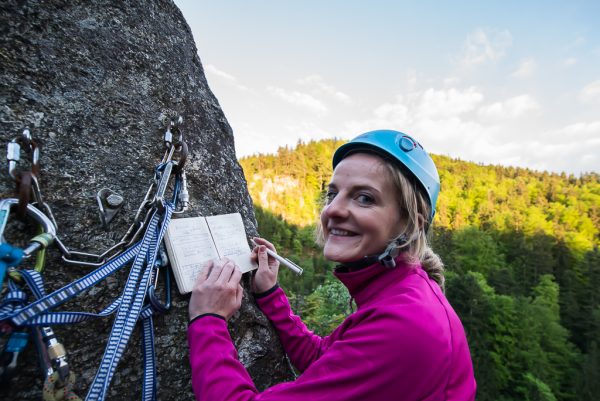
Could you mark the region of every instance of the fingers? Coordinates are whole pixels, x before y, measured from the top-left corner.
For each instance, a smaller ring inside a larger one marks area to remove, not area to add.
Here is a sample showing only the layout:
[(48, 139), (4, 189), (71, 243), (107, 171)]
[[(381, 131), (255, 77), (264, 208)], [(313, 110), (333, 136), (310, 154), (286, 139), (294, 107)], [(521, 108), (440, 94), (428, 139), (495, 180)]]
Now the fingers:
[(273, 287), (276, 283), (278, 271), (279, 262), (267, 255), (266, 249), (266, 245), (260, 245), (257, 249), (258, 269), (255, 273), (252, 281), (253, 289), (256, 293), (261, 293), (266, 291)]
[(221, 260), (217, 261), (212, 260), (208, 263), (212, 266), (208, 269), (208, 275), (206, 281), (208, 283), (216, 283), (219, 278), (223, 268), (223, 264)]
[(239, 267), (237, 266), (233, 266), (235, 267), (233, 272), (229, 281), (233, 283), (237, 283), (239, 285), (242, 275), (242, 273)]
[(202, 283), (206, 281), (209, 275), (213, 269), (214, 261), (210, 260), (205, 263), (196, 280), (197, 283)]
[(256, 244), (260, 246), (261, 245), (263, 245), (267, 247), (273, 251), (277, 251), (276, 250), (273, 244), (265, 239), (258, 237), (254, 237), (253, 239)]
[(242, 274), (241, 270), (235, 263), (235, 262), (227, 258), (224, 258), (216, 262), (212, 262), (212, 269), (206, 281), (211, 284), (217, 284), (215, 285), (225, 286), (232, 283), (236, 284), (240, 282)]
[(235, 268), (234, 262), (226, 258), (223, 258), (216, 264), (220, 266), (218, 270), (218, 275), (215, 282), (219, 284), (224, 284), (228, 282)]
[(268, 254), (267, 254), (265, 245), (261, 245), (258, 247), (257, 254), (259, 269), (265, 270), (264, 269), (270, 270), (269, 269), (270, 267), (268, 261)]
[(227, 320), (240, 308), (242, 301), (244, 291), (240, 283), (242, 273), (240, 269), (233, 260), (224, 258), (217, 261), (207, 261), (204, 265), (190, 299), (189, 310), (190, 319), (205, 313), (213, 313), (222, 316)]

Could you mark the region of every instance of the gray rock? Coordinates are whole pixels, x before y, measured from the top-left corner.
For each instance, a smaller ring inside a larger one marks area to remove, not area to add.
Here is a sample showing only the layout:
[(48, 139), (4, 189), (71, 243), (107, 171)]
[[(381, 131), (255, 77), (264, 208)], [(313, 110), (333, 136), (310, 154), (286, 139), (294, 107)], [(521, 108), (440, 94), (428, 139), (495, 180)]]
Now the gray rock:
[[(240, 211), (249, 235), (257, 234), (254, 214), (243, 173), (235, 157), (232, 131), (217, 101), (207, 84), (190, 30), (181, 13), (171, 0), (123, 1), (5, 0), (0, 5), (0, 83), (0, 143), (5, 144), (28, 128), (41, 145), (41, 190), (56, 217), (60, 237), (69, 248), (97, 253), (114, 244), (128, 228), (153, 176), (153, 171), (163, 154), (162, 136), (165, 116), (178, 113), (184, 117), (183, 132), (191, 150), (187, 173), (191, 202), (189, 215), (207, 215)], [(290, 371), (274, 331), (247, 294), (241, 309), (229, 325), (242, 361), (260, 389), (291, 378)], [(168, 314), (154, 318), (158, 366), (159, 400), (192, 400), (186, 338), (188, 296), (181, 296), (172, 288), (173, 306)], [(77, 375), (76, 394), (84, 397), (99, 364), (112, 323), (112, 318), (65, 327), (55, 326), (56, 333), (67, 349), (70, 365)], [(136, 331), (119, 366), (107, 399), (138, 399), (141, 394), (141, 357), (139, 335)], [(31, 342), (19, 359), (18, 376), (0, 390), (2, 399), (40, 400), (43, 375), (38, 369), (35, 348)], [(98, 311), (118, 295), (126, 279), (123, 271), (67, 305), (66, 309)], [(67, 265), (62, 262), (57, 247), (50, 248), (44, 274), (48, 291), (59, 288), (89, 272), (89, 267)], [(124, 197), (123, 207), (105, 231), (100, 222), (95, 194), (106, 186)], [(22, 246), (32, 234), (32, 225), (12, 219), (5, 235), (9, 243)], [(14, 185), (5, 168), (0, 175), (0, 194), (1, 198), (16, 197)], [(28, 169), (27, 162), (21, 161), (20, 168)], [(1, 335), (0, 346), (6, 341), (6, 335)]]

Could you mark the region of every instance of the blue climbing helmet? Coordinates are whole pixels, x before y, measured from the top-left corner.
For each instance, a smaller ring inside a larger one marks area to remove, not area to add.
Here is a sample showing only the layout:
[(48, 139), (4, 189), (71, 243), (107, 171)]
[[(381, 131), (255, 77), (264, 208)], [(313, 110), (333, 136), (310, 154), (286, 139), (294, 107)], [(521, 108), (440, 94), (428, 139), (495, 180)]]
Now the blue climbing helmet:
[(437, 169), (432, 159), (419, 143), (411, 137), (401, 132), (390, 130), (377, 130), (363, 133), (337, 149), (333, 157), (333, 168), (350, 153), (363, 150), (373, 152), (398, 163), (400, 168), (415, 178), (417, 182), (427, 195), (431, 208), (431, 214), (428, 219), (430, 224), (435, 214), (435, 208), (440, 188), (440, 181)]

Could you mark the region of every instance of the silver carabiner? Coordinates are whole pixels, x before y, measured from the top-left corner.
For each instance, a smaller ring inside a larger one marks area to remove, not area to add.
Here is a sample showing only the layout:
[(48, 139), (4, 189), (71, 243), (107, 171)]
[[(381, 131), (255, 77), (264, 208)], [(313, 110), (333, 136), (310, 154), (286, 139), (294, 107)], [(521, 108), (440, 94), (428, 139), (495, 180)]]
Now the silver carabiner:
[(160, 176), (154, 198), (152, 203), (161, 209), (164, 209), (165, 205), (165, 195), (166, 191), (173, 169), (175, 162), (170, 161), (166, 163)]
[(39, 167), (40, 151), (36, 141), (33, 140), (29, 130), (25, 129), (21, 136), (17, 137), (7, 144), (7, 158), (9, 166), (9, 175), (13, 180), (18, 181), (19, 179), (19, 175), (17, 171), (17, 167), (20, 160), (21, 147), (22, 145), (27, 153), (31, 152), (31, 170), (34, 175), (39, 175)]
[[(27, 208), (27, 215), (29, 216), (42, 227), (44, 233), (33, 238), (28, 246), (24, 250), (24, 257), (27, 258), (41, 248), (46, 247), (56, 238), (56, 229), (53, 223), (47, 216), (34, 206), (28, 203)], [(20, 200), (12, 198), (0, 200), (0, 235), (3, 236), (8, 220), (10, 210), (14, 205), (18, 205), (19, 201)]]

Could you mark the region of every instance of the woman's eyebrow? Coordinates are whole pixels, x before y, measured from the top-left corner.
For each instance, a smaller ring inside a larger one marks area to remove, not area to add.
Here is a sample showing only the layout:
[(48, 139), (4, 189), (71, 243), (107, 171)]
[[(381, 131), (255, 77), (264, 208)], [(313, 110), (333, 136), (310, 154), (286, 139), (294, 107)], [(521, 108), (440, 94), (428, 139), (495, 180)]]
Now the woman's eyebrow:
[[(373, 191), (377, 193), (383, 192), (379, 189), (371, 185), (367, 184), (355, 184), (357, 185), (353, 185), (349, 188), (353, 191), (362, 190), (369, 190)], [(328, 190), (333, 190), (337, 189), (337, 187), (334, 183), (330, 183), (327, 187)]]
[(368, 190), (373, 191), (379, 193), (381, 193), (381, 190), (371, 185), (365, 184), (358, 184), (352, 187), (355, 190)]

